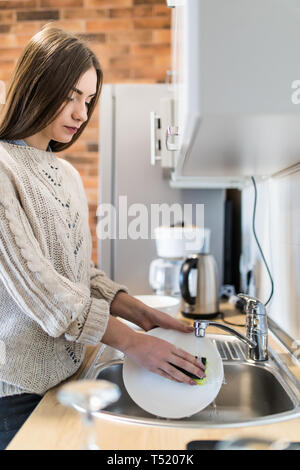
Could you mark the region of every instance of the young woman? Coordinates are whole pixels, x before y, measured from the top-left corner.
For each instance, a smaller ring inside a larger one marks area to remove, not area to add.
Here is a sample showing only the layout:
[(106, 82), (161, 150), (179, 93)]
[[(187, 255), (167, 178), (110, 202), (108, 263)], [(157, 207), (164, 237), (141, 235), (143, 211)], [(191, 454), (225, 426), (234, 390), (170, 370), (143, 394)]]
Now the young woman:
[(54, 27), (50, 23), (32, 38), (18, 61), (1, 115), (0, 130), (0, 340), (5, 349), (5, 361), (0, 362), (0, 449), (5, 447), (47, 391), (75, 373), (84, 358), (85, 344), (95, 345), (101, 342), (121, 350), (135, 361), (150, 370), (173, 380), (193, 384), (187, 376), (169, 364), (170, 362), (202, 377), (204, 366), (191, 355), (162, 340), (138, 333), (118, 320), (116, 316), (122, 317), (138, 325), (145, 330), (158, 326), (190, 333), (194, 330), (167, 315), (143, 304), (128, 294), (126, 287), (113, 282), (91, 262), (91, 241), (86, 197), (79, 173), (66, 161), (56, 157), (57, 153), (70, 147), (83, 132), (94, 110), (100, 94), (102, 82), (102, 70), (96, 57), (80, 38)]

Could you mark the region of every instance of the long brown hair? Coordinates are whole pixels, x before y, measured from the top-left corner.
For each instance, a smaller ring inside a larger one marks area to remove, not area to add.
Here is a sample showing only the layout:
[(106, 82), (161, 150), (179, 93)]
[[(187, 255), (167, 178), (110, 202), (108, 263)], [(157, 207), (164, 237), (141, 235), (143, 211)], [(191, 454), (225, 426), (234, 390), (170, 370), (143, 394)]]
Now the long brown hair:
[(32, 37), (17, 63), (8, 89), (6, 101), (1, 113), (0, 124), (0, 139), (12, 140), (17, 139), (24, 139), (39, 132), (53, 121), (62, 105), (66, 102), (70, 92), (77, 82), (82, 74), (92, 67), (97, 71), (97, 91), (88, 108), (88, 119), (82, 125), (69, 143), (60, 143), (51, 139), (50, 146), (53, 151), (58, 152), (66, 149), (78, 139), (86, 126), (94, 110), (100, 95), (103, 79), (103, 73), (99, 61), (95, 55), (78, 35), (71, 34), (54, 26), (52, 22), (44, 26), (41, 31)]

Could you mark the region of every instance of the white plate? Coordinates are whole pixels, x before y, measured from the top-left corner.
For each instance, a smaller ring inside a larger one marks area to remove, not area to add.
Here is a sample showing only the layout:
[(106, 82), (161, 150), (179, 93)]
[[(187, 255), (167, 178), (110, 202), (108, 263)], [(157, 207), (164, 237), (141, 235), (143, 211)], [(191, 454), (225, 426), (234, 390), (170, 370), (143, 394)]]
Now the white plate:
[(202, 385), (194, 386), (173, 381), (151, 372), (135, 363), (127, 357), (125, 357), (123, 368), (123, 380), (127, 391), (136, 404), (146, 411), (154, 415), (161, 417), (177, 419), (193, 415), (206, 407), (216, 398), (222, 385), (224, 373), (222, 360), (215, 345), (206, 337), (197, 339), (193, 333), (189, 334), (183, 333), (173, 330), (168, 330), (161, 328), (156, 328), (146, 333), (165, 340), (190, 353), (193, 355), (207, 358), (206, 383)]

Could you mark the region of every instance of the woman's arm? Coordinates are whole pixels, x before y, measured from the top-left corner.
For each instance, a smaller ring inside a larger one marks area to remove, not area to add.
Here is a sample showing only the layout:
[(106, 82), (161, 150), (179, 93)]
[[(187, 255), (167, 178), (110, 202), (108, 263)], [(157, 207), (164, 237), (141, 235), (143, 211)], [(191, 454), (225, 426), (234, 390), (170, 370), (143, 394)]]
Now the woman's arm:
[(128, 292), (128, 288), (124, 285), (119, 284), (112, 280), (107, 276), (105, 272), (95, 267), (93, 261), (90, 261), (90, 284), (91, 294), (93, 298), (105, 299), (110, 305), (115, 296), (119, 291)]
[(110, 311), (108, 302), (104, 299), (91, 298), (90, 288), (79, 282), (74, 282), (57, 272), (50, 260), (44, 255), (22, 206), (17, 196), (13, 185), (5, 171), (0, 163), (0, 272), (0, 280), (21, 310), (41, 327), (49, 336), (58, 337), (64, 334), (68, 340), (98, 345), (107, 326)]
[(169, 315), (159, 311), (146, 305), (142, 302), (126, 293), (121, 291), (116, 294), (110, 306), (110, 313), (115, 316), (118, 316), (134, 323), (147, 331), (157, 326), (159, 326), (168, 329), (173, 329), (187, 333), (193, 332), (194, 328), (183, 324), (179, 321)]

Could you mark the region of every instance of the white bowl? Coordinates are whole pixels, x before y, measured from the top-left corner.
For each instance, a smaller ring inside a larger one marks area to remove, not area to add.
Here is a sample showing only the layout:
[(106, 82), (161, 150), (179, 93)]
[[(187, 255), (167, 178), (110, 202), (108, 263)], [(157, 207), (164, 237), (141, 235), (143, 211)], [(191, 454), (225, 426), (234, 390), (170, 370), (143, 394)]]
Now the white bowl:
[(170, 297), (172, 296), (152, 295), (137, 295), (133, 296), (148, 306), (156, 309), (164, 313), (166, 313), (172, 316), (176, 315), (180, 306), (180, 298)]

